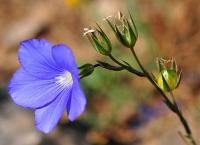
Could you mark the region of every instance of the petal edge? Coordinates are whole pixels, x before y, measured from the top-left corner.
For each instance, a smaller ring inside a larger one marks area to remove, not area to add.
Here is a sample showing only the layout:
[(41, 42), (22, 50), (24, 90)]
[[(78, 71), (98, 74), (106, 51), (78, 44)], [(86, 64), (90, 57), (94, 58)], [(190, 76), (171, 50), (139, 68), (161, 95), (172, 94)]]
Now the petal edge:
[(68, 117), (70, 121), (74, 121), (85, 109), (86, 103), (86, 98), (82, 89), (79, 83), (79, 80), (75, 80), (74, 83), (71, 96), (70, 97), (68, 101), (66, 106), (67, 110)]

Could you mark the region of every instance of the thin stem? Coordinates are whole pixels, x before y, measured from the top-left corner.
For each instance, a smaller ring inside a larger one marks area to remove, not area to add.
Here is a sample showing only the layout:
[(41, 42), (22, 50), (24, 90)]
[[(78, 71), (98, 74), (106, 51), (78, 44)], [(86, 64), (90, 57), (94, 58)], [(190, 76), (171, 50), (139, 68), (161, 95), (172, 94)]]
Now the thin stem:
[(115, 59), (114, 55), (113, 57), (111, 53), (109, 56), (111, 60), (115, 61), (114, 62), (122, 67), (130, 72), (135, 74), (141, 77), (144, 77), (146, 75), (143, 73), (138, 71), (132, 67), (130, 66), (124, 65), (124, 64), (120, 62), (116, 59)]
[(94, 68), (101, 66), (100, 64), (96, 64), (92, 66), (94, 66)]
[(175, 98), (172, 91), (170, 91), (170, 95), (174, 104), (177, 106), (178, 106), (176, 102)]
[(177, 109), (175, 110), (177, 110), (176, 113), (179, 118), (179, 119), (184, 127), (185, 131), (187, 135), (186, 137), (188, 138), (192, 145), (197, 145), (193, 137), (192, 132), (187, 121), (183, 115), (182, 112), (176, 102), (175, 98), (172, 91), (171, 93), (170, 91), (170, 96), (172, 97), (174, 104), (175, 105)]
[(124, 67), (126, 66), (120, 62), (116, 59), (115, 60), (114, 55), (113, 57), (111, 53), (109, 56), (116, 64), (117, 64)]
[(184, 142), (186, 145), (190, 145), (183, 134), (179, 131), (178, 132), (178, 133), (180, 137)]
[(192, 135), (192, 134), (191, 130), (187, 121), (180, 110), (175, 100), (175, 96), (174, 98), (173, 93), (170, 93), (173, 100), (173, 103), (171, 102), (165, 94), (156, 83), (142, 65), (137, 56), (133, 48), (131, 48), (131, 51), (138, 64), (143, 72), (145, 74), (147, 78), (160, 93), (161, 95), (164, 99), (166, 104), (179, 118), (179, 119), (181, 122), (184, 128), (187, 135), (187, 138), (191, 141), (189, 142), (193, 145), (197, 145)]
[(147, 78), (151, 83), (160, 93), (163, 98), (165, 103), (168, 104), (169, 108), (174, 112), (173, 108), (169, 106), (172, 106), (173, 105), (166, 95), (165, 94), (156, 83), (152, 78), (151, 76), (145, 69), (139, 60), (133, 48), (130, 48), (132, 53), (138, 64), (141, 69)]
[(147, 72), (139, 60), (134, 50), (134, 48), (130, 48), (132, 53), (138, 64), (142, 70), (143, 72), (149, 74)]
[(112, 66), (114, 67), (108, 66), (110, 67), (102, 66), (101, 67), (108, 70), (117, 71), (121, 71), (125, 69), (122, 67), (118, 67)]
[[(119, 67), (117, 66), (113, 66), (107, 63), (103, 63), (99, 61), (97, 61), (98, 63), (94, 65), (93, 64), (94, 68), (99, 67), (101, 67), (108, 70), (119, 71), (124, 70), (124, 68), (120, 66)], [(103, 65), (104, 64), (106, 65)]]

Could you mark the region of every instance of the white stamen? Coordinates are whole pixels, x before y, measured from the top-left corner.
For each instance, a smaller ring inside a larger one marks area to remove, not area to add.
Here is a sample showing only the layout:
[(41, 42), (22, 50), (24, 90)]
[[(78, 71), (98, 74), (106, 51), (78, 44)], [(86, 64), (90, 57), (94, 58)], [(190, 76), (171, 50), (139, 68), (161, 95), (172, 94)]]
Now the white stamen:
[(73, 79), (71, 73), (67, 71), (64, 72), (64, 73), (59, 76), (55, 77), (56, 81), (56, 83), (62, 85), (63, 87), (67, 87), (72, 85), (73, 83)]

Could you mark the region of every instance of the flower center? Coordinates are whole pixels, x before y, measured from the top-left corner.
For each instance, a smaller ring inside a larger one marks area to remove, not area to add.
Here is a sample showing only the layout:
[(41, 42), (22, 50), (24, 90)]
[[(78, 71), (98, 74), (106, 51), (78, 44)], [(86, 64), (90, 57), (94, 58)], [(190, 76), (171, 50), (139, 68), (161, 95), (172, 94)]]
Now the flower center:
[(56, 78), (56, 83), (57, 83), (63, 86), (63, 87), (67, 87), (72, 85), (73, 83), (73, 79), (71, 73), (69, 71), (65, 71), (64, 73), (59, 76), (56, 77), (55, 80)]

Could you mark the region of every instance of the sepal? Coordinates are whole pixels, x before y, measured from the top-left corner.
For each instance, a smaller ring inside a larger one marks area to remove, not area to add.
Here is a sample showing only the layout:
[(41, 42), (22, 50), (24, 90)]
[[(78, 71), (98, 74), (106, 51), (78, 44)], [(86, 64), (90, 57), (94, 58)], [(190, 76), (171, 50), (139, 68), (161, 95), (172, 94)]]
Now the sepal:
[(79, 74), (80, 78), (86, 77), (92, 74), (94, 70), (94, 66), (93, 65), (88, 63), (89, 64), (85, 64), (79, 67), (80, 73)]
[(178, 70), (177, 64), (175, 59), (173, 58), (172, 57), (171, 69), (177, 72)]
[(181, 70), (178, 76), (177, 85), (176, 83), (176, 87), (177, 89), (180, 84), (182, 77), (182, 72)]
[(112, 47), (111, 43), (109, 39), (105, 33), (97, 23), (97, 27), (94, 29), (85, 29), (84, 36), (88, 36), (87, 37), (92, 45), (96, 50), (99, 53), (103, 55), (108, 55), (106, 56), (110, 55), (112, 48)]
[(125, 47), (132, 48), (134, 47), (138, 37), (138, 34), (136, 29), (135, 24), (131, 15), (130, 16), (130, 20), (131, 18), (130, 22), (121, 12), (119, 12), (117, 18), (116, 16), (113, 22), (111, 22), (107, 17), (106, 20), (107, 22), (113, 31), (118, 40), (122, 43)]

